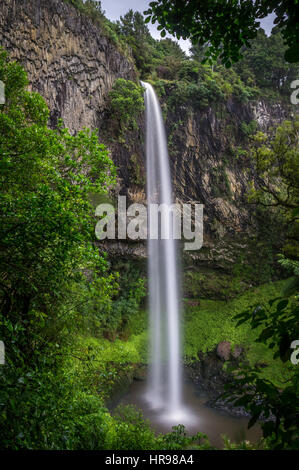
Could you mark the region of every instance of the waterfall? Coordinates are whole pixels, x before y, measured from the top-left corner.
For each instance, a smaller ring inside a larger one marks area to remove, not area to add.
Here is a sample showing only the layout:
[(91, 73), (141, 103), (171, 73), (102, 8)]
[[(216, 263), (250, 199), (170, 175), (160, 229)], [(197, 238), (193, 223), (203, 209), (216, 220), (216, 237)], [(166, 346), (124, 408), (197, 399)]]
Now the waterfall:
[[(182, 381), (181, 376), (180, 353), (180, 317), (177, 249), (176, 242), (173, 237), (173, 228), (171, 216), (164, 218), (164, 226), (170, 235), (167, 239), (161, 239), (161, 217), (158, 226), (159, 239), (152, 239), (150, 235), (154, 224), (149, 214), (148, 219), (148, 269), (149, 291), (150, 327), (150, 365), (148, 385), (148, 397), (153, 407), (160, 408), (170, 416), (177, 416), (181, 408), (182, 397), (181, 392)], [(172, 204), (172, 190), (166, 134), (159, 101), (151, 85), (147, 83), (141, 82), (145, 90), (146, 128), (146, 158), (148, 215), (152, 204), (164, 204), (169, 208)]]

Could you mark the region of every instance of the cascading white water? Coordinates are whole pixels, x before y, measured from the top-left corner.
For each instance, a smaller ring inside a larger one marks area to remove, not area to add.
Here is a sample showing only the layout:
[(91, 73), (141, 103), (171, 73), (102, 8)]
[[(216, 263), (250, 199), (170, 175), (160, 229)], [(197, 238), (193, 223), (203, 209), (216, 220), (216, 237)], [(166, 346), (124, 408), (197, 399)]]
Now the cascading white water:
[[(180, 341), (180, 317), (177, 251), (176, 242), (172, 235), (172, 218), (167, 216), (164, 222), (169, 235), (168, 239), (160, 239), (161, 227), (158, 226), (159, 234), (158, 239), (151, 239), (152, 226), (153, 222), (148, 216), (148, 263), (149, 293), (151, 349), (150, 371), (148, 385), (148, 397), (153, 407), (160, 408), (166, 411), (169, 416), (177, 416), (180, 412), (182, 403), (181, 390)], [(146, 127), (146, 151), (147, 191), (148, 213), (152, 204), (164, 204), (169, 207), (172, 203), (172, 189), (166, 135), (159, 101), (151, 85), (147, 83), (141, 82), (145, 89)]]

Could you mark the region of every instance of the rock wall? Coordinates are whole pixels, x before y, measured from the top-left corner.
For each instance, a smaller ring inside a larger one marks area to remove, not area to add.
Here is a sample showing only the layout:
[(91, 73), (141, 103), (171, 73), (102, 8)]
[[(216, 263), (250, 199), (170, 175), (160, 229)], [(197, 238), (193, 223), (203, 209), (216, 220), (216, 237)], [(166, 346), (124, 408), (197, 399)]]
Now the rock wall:
[[(272, 104), (260, 101), (242, 102), (232, 97), (226, 102), (218, 103), (202, 109), (182, 106), (178, 103), (176, 107), (167, 112), (166, 122), (168, 133), (169, 145), (175, 196), (178, 201), (189, 202), (195, 201), (204, 204), (205, 224), (205, 239), (206, 245), (215, 244), (215, 239), (225, 241), (226, 245), (229, 238), (237, 239), (239, 234), (243, 240), (246, 233), (250, 233), (255, 227), (251, 208), (246, 202), (246, 194), (248, 190), (250, 180), (254, 177), (250, 160), (242, 154), (238, 155), (238, 150), (248, 148), (249, 139), (242, 129), (244, 125), (254, 122), (257, 130), (267, 131), (270, 127), (277, 124), (288, 117), (288, 110), (279, 104)], [(223, 249), (220, 256), (225, 257)], [(222, 248), (219, 242), (217, 248)]]
[(22, 63), (27, 70), (32, 90), (40, 93), (46, 100), (51, 112), (51, 124), (55, 125), (59, 117), (63, 118), (66, 126), (75, 131), (85, 126), (92, 128), (98, 128), (101, 124), (108, 93), (117, 77), (136, 80), (133, 62), (124, 56), (117, 47), (100, 28), (70, 5), (60, 0), (1, 0), (0, 9), (0, 45), (10, 52), (10, 57)]
[[(200, 269), (204, 267), (229, 272), (238, 260), (244, 256), (251, 263), (256, 263), (256, 240), (259, 236), (260, 222), (256, 217), (253, 207), (247, 203), (247, 194), (250, 182), (254, 176), (252, 162), (241, 153), (238, 157), (238, 149), (246, 149), (250, 141), (244, 130), (251, 123), (255, 122), (256, 128), (267, 132), (271, 126), (275, 126), (289, 116), (289, 110), (280, 103), (272, 103), (264, 101), (256, 101), (242, 102), (235, 97), (203, 108), (178, 103), (170, 108), (167, 104), (171, 91), (171, 87), (161, 99), (161, 103), (165, 118), (175, 201), (181, 203), (194, 202), (204, 204), (204, 242), (202, 250), (185, 252), (186, 266), (195, 265)], [(120, 253), (124, 256), (141, 258), (147, 256), (144, 243), (133, 242), (127, 243), (109, 243), (109, 250), (115, 254)], [(132, 185), (132, 169), (124, 176), (125, 186), (135, 202), (146, 202), (142, 185)], [(263, 260), (261, 251), (258, 256)], [(263, 219), (262, 224), (268, 223)], [(140, 145), (139, 152), (143, 152)]]

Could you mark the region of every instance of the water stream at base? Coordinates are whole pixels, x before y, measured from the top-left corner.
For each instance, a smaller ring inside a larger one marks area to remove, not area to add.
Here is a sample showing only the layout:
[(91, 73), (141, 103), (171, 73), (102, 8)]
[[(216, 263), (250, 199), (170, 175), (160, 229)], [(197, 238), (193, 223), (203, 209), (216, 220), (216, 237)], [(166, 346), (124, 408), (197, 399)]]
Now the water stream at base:
[(262, 432), (259, 424), (257, 422), (252, 428), (246, 429), (250, 418), (246, 417), (232, 416), (228, 412), (212, 408), (207, 405), (208, 397), (206, 393), (199, 391), (191, 381), (184, 380), (182, 384), (182, 393), (184, 404), (186, 411), (186, 417), (181, 416), (179, 420), (175, 422), (167, 416), (163, 416), (158, 410), (153, 410), (146, 399), (147, 387), (146, 382), (142, 381), (134, 381), (129, 388), (117, 402), (113, 404), (113, 409), (118, 405), (135, 405), (138, 409), (142, 410), (144, 418), (149, 420), (153, 429), (157, 432), (165, 433), (171, 431), (173, 425), (182, 424), (186, 426), (186, 430), (189, 435), (201, 432), (207, 435), (211, 444), (219, 449), (223, 448), (223, 441), (221, 436), (225, 435), (233, 442), (239, 443), (246, 440), (256, 444), (262, 436)]

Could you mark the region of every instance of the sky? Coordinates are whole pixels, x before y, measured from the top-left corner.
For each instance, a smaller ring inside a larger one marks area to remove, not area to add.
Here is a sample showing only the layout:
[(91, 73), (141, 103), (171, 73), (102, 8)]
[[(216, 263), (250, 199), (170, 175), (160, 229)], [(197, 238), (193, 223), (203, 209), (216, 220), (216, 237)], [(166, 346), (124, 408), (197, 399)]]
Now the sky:
[[(105, 12), (105, 16), (113, 21), (117, 20), (121, 16), (122, 16), (130, 9), (143, 13), (149, 6), (150, 0), (101, 0), (102, 8)], [(273, 15), (269, 15), (269, 16), (261, 21), (261, 25), (269, 36), (273, 25)], [(149, 23), (148, 26), (150, 31), (152, 35), (155, 39), (160, 39), (161, 37), (156, 25)], [(189, 41), (180, 40), (176, 42), (178, 42), (183, 50), (188, 53), (190, 45)], [(173, 36), (168, 35), (169, 38)]]

